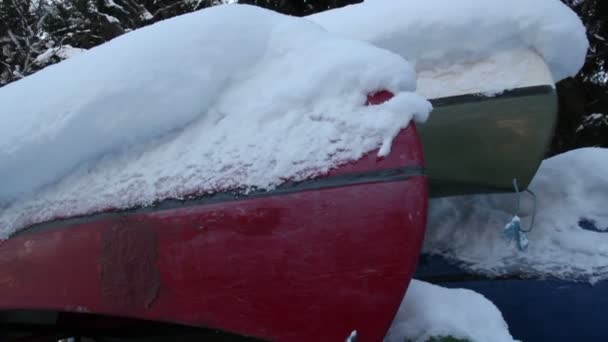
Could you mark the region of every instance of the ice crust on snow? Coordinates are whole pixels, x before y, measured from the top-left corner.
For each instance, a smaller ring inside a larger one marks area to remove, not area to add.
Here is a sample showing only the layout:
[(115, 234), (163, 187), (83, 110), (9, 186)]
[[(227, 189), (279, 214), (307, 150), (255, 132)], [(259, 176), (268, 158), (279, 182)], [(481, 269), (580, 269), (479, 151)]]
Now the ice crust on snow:
[(482, 295), (467, 289), (450, 289), (413, 279), (391, 327), (386, 335), (385, 342), (401, 342), (405, 341), (420, 342), (426, 342), (433, 338), (450, 336), (455, 338), (478, 342), (490, 341), (495, 342), (511, 342), (515, 341), (508, 331), (508, 326), (499, 310), (487, 299)]
[[(574, 75), (581, 69), (589, 46), (584, 27), (578, 16), (559, 0), (465, 0), (455, 1), (433, 0), (367, 0), (362, 3), (324, 12), (307, 17), (332, 32), (339, 33), (352, 38), (364, 40), (397, 53), (415, 64), (418, 71), (432, 70), (460, 63), (472, 63), (488, 58), (497, 53), (515, 50), (530, 50), (540, 55), (549, 67), (555, 81)], [(471, 79), (469, 81), (501, 82), (496, 78), (479, 80)]]
[[(4, 237), (22, 227), (62, 216), (72, 216), (108, 209), (147, 205), (164, 198), (173, 198), (220, 189), (241, 188), (271, 189), (288, 179), (297, 180), (312, 177), (378, 148), (389, 154), (392, 138), (414, 118), (423, 121), (431, 108), (427, 100), (414, 93), (416, 80), (413, 67), (398, 55), (366, 43), (334, 36), (308, 20), (286, 16), (251, 6), (223, 5), (167, 20), (124, 35), (0, 89), (0, 179), (0, 235)], [(365, 106), (367, 94), (383, 89), (396, 93), (395, 97), (381, 106)]]
[[(515, 274), (537, 277), (546, 277), (593, 282), (608, 279), (608, 233), (583, 229), (581, 222), (590, 222), (601, 228), (608, 227), (608, 212), (605, 207), (608, 202), (608, 149), (596, 148), (586, 148), (568, 152), (545, 160), (529, 187), (537, 197), (536, 219), (532, 232), (528, 233), (529, 244), (526, 252), (520, 252), (515, 245), (502, 238), (503, 227), (516, 212), (516, 198), (514, 194), (482, 195), (437, 199), (431, 201), (428, 227), (425, 239), (424, 252), (443, 256), (458, 263), (469, 270), (493, 276)], [(522, 197), (520, 218), (524, 229), (530, 228), (533, 206), (533, 198), (525, 193)]]

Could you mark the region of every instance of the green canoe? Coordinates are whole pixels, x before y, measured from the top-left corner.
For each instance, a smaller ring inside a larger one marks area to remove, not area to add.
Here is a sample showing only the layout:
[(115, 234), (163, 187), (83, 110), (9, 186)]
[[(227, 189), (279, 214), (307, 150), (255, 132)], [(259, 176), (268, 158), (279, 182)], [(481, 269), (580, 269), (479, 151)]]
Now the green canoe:
[(557, 117), (558, 105), (556, 93), (550, 73), (544, 62), (537, 57), (531, 57), (533, 63), (528, 63), (536, 69), (525, 76), (525, 86), (515, 88), (496, 95), (470, 94), (451, 95), (432, 99), (434, 108), (427, 122), (418, 126), (423, 144), (432, 197), (439, 197), (483, 193), (508, 192), (514, 191), (513, 180), (517, 179), (520, 188), (525, 189), (531, 181), (544, 157), (553, 135)]

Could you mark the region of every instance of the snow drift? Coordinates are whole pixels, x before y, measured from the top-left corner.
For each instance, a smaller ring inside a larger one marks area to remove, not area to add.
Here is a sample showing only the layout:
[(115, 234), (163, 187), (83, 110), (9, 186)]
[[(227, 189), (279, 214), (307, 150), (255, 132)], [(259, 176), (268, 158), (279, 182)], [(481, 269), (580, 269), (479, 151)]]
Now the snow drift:
[[(333, 36), (311, 22), (250, 6), (225, 5), (174, 18), (127, 34), (5, 87), (0, 92), (0, 179), (0, 235), (5, 237), (20, 227), (62, 216), (74, 216), (106, 209), (147, 205), (164, 198), (177, 198), (219, 189), (240, 188), (270, 189), (288, 179), (297, 180), (316, 176), (377, 148), (384, 154), (389, 153), (392, 138), (414, 118), (424, 121), (431, 104), (415, 93), (415, 74), (412, 66), (395, 54), (364, 43)], [(397, 94), (392, 100), (380, 106), (365, 107), (366, 95), (383, 88)]]
[[(608, 195), (608, 150), (599, 148), (587, 148), (567, 152), (544, 161), (529, 187), (537, 196), (536, 222), (528, 236), (530, 243), (527, 251), (521, 252), (502, 237), (503, 227), (516, 212), (516, 198), (514, 194), (469, 196), (431, 200), (429, 223), (425, 240), (424, 252), (444, 256), (459, 263), (470, 270), (494, 276), (513, 274), (541, 277), (553, 277), (593, 282), (608, 279), (608, 212), (606, 208)], [(525, 193), (522, 198), (522, 211), (520, 215), (525, 229), (530, 227), (533, 208), (533, 198)]]
[(559, 0), (463, 0), (457, 1), (431, 0), (367, 0), (363, 3), (320, 13), (307, 17), (332, 32), (366, 41), (395, 52), (416, 64), (418, 70), (427, 70), (463, 62), (472, 62), (486, 58), (496, 53), (514, 50), (531, 50), (539, 54), (550, 68), (555, 81), (575, 75), (584, 64), (588, 43), (584, 27), (577, 15)]
[(405, 341), (420, 342), (426, 342), (434, 338), (450, 336), (454, 338), (465, 339), (471, 341), (514, 342), (513, 338), (509, 333), (507, 324), (496, 306), (480, 294), (464, 289), (448, 289), (418, 280), (412, 280), (405, 297), (384, 342), (401, 342)]

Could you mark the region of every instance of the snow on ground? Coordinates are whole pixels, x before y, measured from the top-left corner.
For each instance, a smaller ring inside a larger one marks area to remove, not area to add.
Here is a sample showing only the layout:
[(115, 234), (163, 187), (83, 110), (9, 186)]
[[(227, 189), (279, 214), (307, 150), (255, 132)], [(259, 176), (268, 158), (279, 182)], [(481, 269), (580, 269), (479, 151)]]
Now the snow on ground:
[(419, 342), (426, 342), (433, 338), (450, 336), (454, 338), (465, 339), (475, 342), (501, 342), (514, 341), (508, 330), (508, 326), (499, 310), (487, 299), (480, 294), (464, 289), (449, 289), (413, 279), (392, 325), (387, 334), (384, 342), (402, 342), (406, 341)]
[[(608, 149), (594, 148), (584, 148), (553, 157), (544, 161), (530, 186), (537, 198), (536, 220), (532, 232), (528, 234), (529, 248), (523, 252), (502, 237), (503, 228), (516, 212), (516, 196), (512, 194), (467, 196), (432, 200), (424, 249), (425, 253), (441, 255), (457, 262), (470, 270), (490, 275), (518, 274), (539, 277), (556, 277), (562, 279), (573, 279), (592, 282), (608, 279)], [(533, 197), (525, 193), (522, 198), (522, 210), (521, 215), (524, 230), (530, 226), (533, 209)]]
[[(20, 227), (57, 217), (79, 215), (111, 208), (124, 208), (150, 204), (162, 198), (178, 198), (196, 193), (237, 187), (269, 189), (289, 179), (297, 180), (315, 176), (377, 148), (384, 154), (389, 153), (392, 138), (414, 118), (423, 121), (431, 108), (427, 100), (413, 93), (416, 81), (413, 67), (398, 55), (366, 43), (333, 36), (308, 20), (286, 16), (251, 6), (223, 5), (167, 20), (124, 35), (5, 87), (0, 92), (0, 180), (0, 236), (5, 237)], [(397, 96), (380, 106), (365, 106), (367, 94), (384, 89), (394, 92)]]
[[(367, 0), (362, 3), (313, 15), (308, 18), (329, 30), (353, 38), (364, 40), (397, 53), (415, 64), (422, 85), (441, 79), (441, 84), (422, 94), (433, 97), (450, 96), (453, 88), (468, 90), (466, 86), (475, 86), (477, 92), (494, 92), (519, 86), (525, 86), (530, 79), (529, 72), (535, 72), (535, 66), (520, 62), (521, 51), (531, 51), (541, 56), (548, 66), (555, 81), (575, 75), (584, 63), (588, 45), (585, 29), (577, 15), (559, 0), (465, 0), (457, 1), (429, 0), (425, 1), (413, 0)], [(463, 70), (468, 70), (474, 63), (482, 66), (478, 71), (453, 77), (448, 75)]]

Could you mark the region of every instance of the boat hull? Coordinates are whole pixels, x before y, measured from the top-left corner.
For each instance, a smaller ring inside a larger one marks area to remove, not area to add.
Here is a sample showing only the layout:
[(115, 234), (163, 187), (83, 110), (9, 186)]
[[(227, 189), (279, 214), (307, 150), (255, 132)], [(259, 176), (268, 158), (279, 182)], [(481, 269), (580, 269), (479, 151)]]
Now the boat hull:
[(513, 180), (517, 179), (520, 189), (526, 189), (532, 180), (545, 156), (552, 139), (557, 120), (558, 107), (556, 91), (551, 85), (514, 89), (491, 97), (480, 95), (464, 95), (431, 100), (434, 109), (428, 121), (420, 127), (420, 133), (423, 144), (432, 197), (439, 197), (485, 193), (514, 192)]
[[(417, 91), (431, 100), (434, 108), (427, 122), (419, 127), (423, 144), (432, 197), (507, 192), (515, 191), (512, 180), (517, 179), (520, 190), (529, 185), (546, 154), (551, 143), (558, 117), (558, 99), (551, 71), (543, 59), (535, 52), (528, 50), (514, 50), (499, 53), (495, 56), (472, 63), (457, 64), (419, 74)], [(506, 76), (504, 81), (496, 80), (501, 74)], [(476, 83), (470, 80), (484, 80), (488, 81)], [(497, 93), (495, 89), (508, 89)]]
[(422, 173), (422, 149), (414, 125), (399, 133), (389, 157), (379, 160), (373, 152), (318, 179), (284, 186), (272, 191), (239, 196), (224, 194), (192, 200), (161, 203), (155, 207), (56, 222), (31, 228), (0, 243), (0, 311), (17, 310), (90, 313), (210, 328), (272, 341), (344, 340), (356, 329), (360, 341), (380, 341), (389, 328), (415, 269), (423, 238), (426, 221), (428, 193), (426, 178)]

